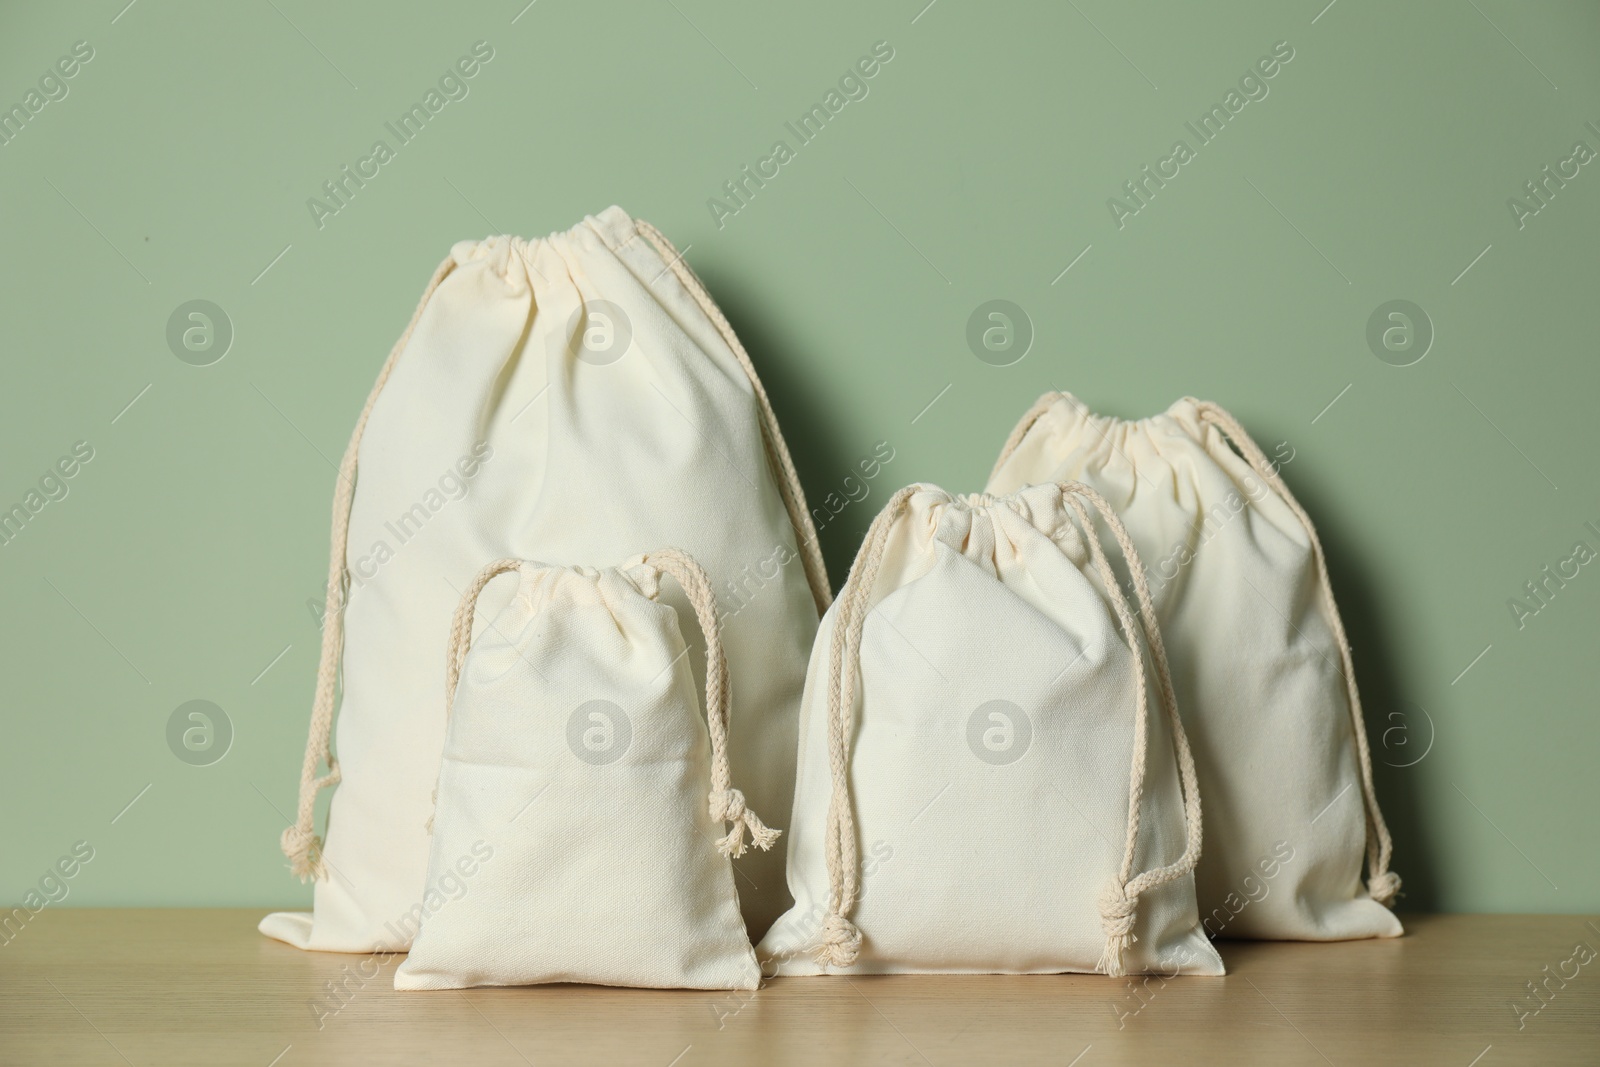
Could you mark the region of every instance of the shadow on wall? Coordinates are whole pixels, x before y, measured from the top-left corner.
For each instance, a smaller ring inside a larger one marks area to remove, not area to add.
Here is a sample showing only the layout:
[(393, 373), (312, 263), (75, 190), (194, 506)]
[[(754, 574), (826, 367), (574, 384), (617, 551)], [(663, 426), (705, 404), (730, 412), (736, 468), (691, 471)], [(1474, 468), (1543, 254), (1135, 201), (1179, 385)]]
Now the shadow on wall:
[(1378, 800), (1394, 842), (1393, 869), (1403, 879), (1398, 911), (1432, 911), (1438, 908), (1436, 861), (1426, 829), (1428, 818), (1420, 805), (1419, 775), (1436, 740), (1432, 733), (1439, 716), (1427, 719), (1407, 697), (1404, 675), (1397, 662), (1380, 586), (1373, 582), (1338, 517), (1351, 512), (1325, 500), (1316, 488), (1300, 477), (1289, 486), (1313, 520), (1324, 548), (1334, 591), (1351, 646), (1365, 716)]
[[(1438, 907), (1434, 858), (1421, 806), (1418, 774), (1435, 741), (1433, 720), (1425, 718), (1408, 698), (1387, 627), (1379, 586), (1373, 583), (1339, 521), (1340, 508), (1325, 503), (1319, 491), (1299, 478), (1290, 487), (1316, 525), (1326, 553), (1334, 592), (1352, 648), (1364, 709), (1378, 799), (1394, 841), (1393, 869), (1403, 878), (1400, 911), (1432, 911)], [(732, 277), (714, 269), (702, 274), (747, 350), (764, 384), (788, 444), (808, 500), (849, 468), (852, 460), (833, 444), (844, 438), (843, 428), (835, 425), (814, 378), (802, 372), (811, 362), (775, 333), (764, 329), (745, 293)], [(875, 508), (866, 510), (860, 523), (829, 523), (819, 536), (834, 590), (841, 586)], [(1009, 426), (997, 427), (993, 440), (1002, 442)]]
[[(768, 394), (810, 506), (815, 509), (822, 494), (830, 490), (852, 466), (855, 457), (845, 454), (836, 444), (845, 438), (844, 428), (834, 424), (824, 396), (817, 389), (817, 376), (807, 373), (813, 362), (776, 332), (765, 328), (754, 299), (747, 299), (745, 290), (732, 274), (696, 268), (708, 290), (712, 292), (747, 351)], [(863, 509), (859, 522), (828, 523), (818, 536), (834, 591), (842, 585), (862, 536), (877, 507)]]

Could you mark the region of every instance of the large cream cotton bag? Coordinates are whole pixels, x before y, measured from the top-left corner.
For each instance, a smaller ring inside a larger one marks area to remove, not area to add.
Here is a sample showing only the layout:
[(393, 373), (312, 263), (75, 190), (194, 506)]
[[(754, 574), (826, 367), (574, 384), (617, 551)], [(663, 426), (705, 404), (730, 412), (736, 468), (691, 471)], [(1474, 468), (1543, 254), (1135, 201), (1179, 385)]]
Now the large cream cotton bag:
[(1314, 527), (1278, 473), (1278, 466), (1227, 412), (1212, 403), (1183, 398), (1162, 415), (1135, 421), (1096, 416), (1072, 395), (1052, 393), (1042, 397), (1012, 433), (988, 483), (989, 492), (1004, 492), (1042, 479), (1076, 479), (1093, 486), (1112, 502), (1147, 564), (1207, 807), (1207, 844), (1196, 874), (1203, 923), (1212, 936), (1322, 940), (1398, 936), (1402, 927), (1389, 908), (1400, 882), (1389, 869), (1391, 840), (1374, 795), (1368, 745), (1350, 652)]
[[(744, 853), (745, 830), (762, 850), (776, 839), (730, 785), (727, 754), (731, 684), (717, 633), (714, 602), (706, 575), (685, 553), (663, 549), (602, 570), (503, 559), (485, 567), (464, 594), (454, 620), (445, 689), (453, 698), (438, 785), (428, 883), (464, 886), (417, 909), (420, 930), (394, 980), (399, 990), (569, 982), (664, 988), (754, 989), (760, 976), (740, 912), (730, 856)], [(486, 584), (507, 571), (516, 574), (511, 602), (473, 633), (476, 600)], [(702, 721), (682, 633), (697, 621), (706, 638), (705, 716)], [(671, 576), (695, 609), (681, 629), (678, 611), (659, 600), (663, 576)], [(475, 860), (471, 877), (461, 876), (461, 857)]]
[[(681, 258), (654, 229), (613, 207), (567, 231), (537, 240), (503, 237), (458, 243), (433, 275), (412, 321), (382, 369), (355, 429), (337, 481), (322, 655), (295, 819), (282, 838), (294, 872), (316, 877), (314, 912), (268, 915), (261, 931), (304, 948), (344, 951), (404, 950), (387, 926), (412, 910), (424, 893), (429, 841), (425, 828), (445, 732), (439, 656), (460, 591), (488, 558), (533, 558), (559, 564), (621, 559), (669, 543), (692, 553), (710, 574), (719, 597), (726, 654), (742, 688), (730, 760), (759, 810), (784, 823), (792, 796), (796, 717), (809, 647), (829, 590), (805, 503), (764, 391), (726, 320)], [(780, 855), (760, 854), (740, 860), (745, 919), (758, 934), (787, 906)], [(335, 784), (324, 843), (315, 831), (317, 790)]]
[(812, 657), (801, 715), (801, 753), (789, 840), (789, 880), (796, 905), (765, 936), (756, 951), (767, 973), (1223, 973), (1222, 963), (1199, 927), (1192, 877), (1201, 839), (1199, 797), (1142, 580), (1136, 582), (1143, 620), (1136, 621), (1089, 523), (1096, 512), (1118, 528), (1103, 500), (1083, 486), (1034, 485), (1012, 496), (957, 498), (929, 485), (899, 491), (873, 523), (840, 596), (825, 617)]

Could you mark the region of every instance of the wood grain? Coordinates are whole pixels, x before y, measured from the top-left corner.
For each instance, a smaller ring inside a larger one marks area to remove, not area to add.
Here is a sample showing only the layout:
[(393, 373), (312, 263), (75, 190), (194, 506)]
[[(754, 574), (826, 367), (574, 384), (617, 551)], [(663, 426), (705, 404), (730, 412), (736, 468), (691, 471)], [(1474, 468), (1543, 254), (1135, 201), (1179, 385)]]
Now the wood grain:
[[(1552, 977), (1542, 1011), (1525, 984), (1573, 970), (1574, 945), (1600, 950), (1600, 921), (1565, 916), (1408, 916), (1404, 939), (1328, 944), (1222, 942), (1229, 977), (1114, 980), (1096, 976), (808, 978), (776, 980), (750, 995), (564, 986), (400, 994), (391, 988), (397, 958), (303, 953), (256, 934), (260, 910), (48, 910), (41, 913), (0, 950), (0, 1063), (284, 1067), (321, 1064), (636, 1064), (653, 1067), (735, 1064), (809, 1065), (1010, 1063), (1086, 1067), (1116, 1064), (1418, 1065), (1600, 1064), (1600, 958), (1564, 983)], [(342, 981), (347, 991), (336, 1012), (326, 983)]]

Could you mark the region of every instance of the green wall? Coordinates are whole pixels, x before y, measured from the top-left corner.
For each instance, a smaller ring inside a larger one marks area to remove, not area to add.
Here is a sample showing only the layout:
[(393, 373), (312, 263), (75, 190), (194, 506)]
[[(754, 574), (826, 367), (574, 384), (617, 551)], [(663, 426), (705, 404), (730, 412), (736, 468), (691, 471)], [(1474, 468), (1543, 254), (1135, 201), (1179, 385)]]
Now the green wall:
[[(821, 534), (837, 583), (878, 503), (913, 479), (977, 490), (1016, 417), (1047, 387), (1068, 388), (1109, 414), (1145, 415), (1188, 393), (1223, 401), (1264, 441), (1295, 448), (1288, 479), (1321, 525), (1353, 641), (1408, 907), (1474, 911), (1600, 911), (1597, 804), (1600, 565), (1586, 565), (1520, 626), (1507, 602), (1582, 542), (1600, 551), (1594, 243), (1600, 232), (1600, 162), (1566, 164), (1577, 140), (1600, 152), (1600, 9), (1591, 3), (1143, 2), (750, 5), (704, 0), (615, 4), (501, 0), (418, 6), (99, 0), (0, 7), (0, 107), (18, 103), (81, 40), (94, 54), (0, 151), (1, 506), (20, 502), (74, 446), (93, 452), (0, 554), (5, 699), (0, 714), (0, 899), (16, 900), (81, 839), (95, 850), (70, 883), (67, 905), (283, 904), (310, 898), (287, 873), (275, 842), (292, 809), (315, 667), (333, 471), (358, 409), (429, 273), (453, 240), (496, 232), (542, 235), (615, 202), (662, 227), (700, 272), (743, 336), (773, 397), (814, 507), (884, 440), (896, 458)], [(494, 58), (336, 214), (316, 220), (306, 204), (480, 40)], [(1035, 331), (1027, 357), (1003, 368), (977, 359), (965, 340), (969, 315), (991, 298), (1019, 304)], [(224, 359), (199, 367), (174, 356), (166, 326), (179, 305), (203, 298), (223, 308), (234, 334)], [(169, 749), (168, 719), (191, 699), (223, 708), (235, 734), (223, 760), (191, 766)], [(1435, 336), (1424, 358), (1375, 356), (1366, 327), (1376, 308), (1400, 298), (1423, 308)], [(810, 144), (785, 130), (881, 40), (894, 55)], [(1278, 44), (1293, 55), (1208, 144), (1187, 130)], [(707, 201), (784, 138), (794, 157), (735, 214)], [(1107, 206), (1147, 164), (1155, 169), (1181, 137), (1194, 154), (1136, 213)], [(1520, 220), (1507, 203), (1548, 165), (1578, 173)]]

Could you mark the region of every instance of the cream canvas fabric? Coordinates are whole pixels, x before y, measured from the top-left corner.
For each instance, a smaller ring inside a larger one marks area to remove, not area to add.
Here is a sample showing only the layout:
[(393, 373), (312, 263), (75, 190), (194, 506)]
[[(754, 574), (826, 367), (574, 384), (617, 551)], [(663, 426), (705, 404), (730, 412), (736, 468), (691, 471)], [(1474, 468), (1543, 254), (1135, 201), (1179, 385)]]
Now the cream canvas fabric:
[(1098, 416), (1069, 394), (1043, 396), (1013, 432), (988, 483), (989, 492), (1003, 492), (1044, 479), (1078, 479), (1098, 489), (1118, 511), (1147, 566), (1206, 800), (1207, 846), (1196, 873), (1203, 925), (1214, 936), (1321, 940), (1398, 936), (1402, 927), (1389, 908), (1400, 882), (1389, 870), (1391, 841), (1373, 791), (1369, 752), (1349, 649), (1314, 528), (1267, 456), (1232, 417), (1214, 404), (1185, 398), (1159, 416), (1132, 422)]
[[(782, 824), (792, 798), (795, 724), (806, 658), (829, 589), (805, 503), (764, 391), (726, 320), (681, 258), (654, 229), (613, 207), (566, 232), (537, 240), (503, 237), (458, 243), (433, 275), (413, 319), (383, 368), (356, 426), (336, 487), (323, 649), (296, 818), (282, 842), (295, 872), (316, 877), (313, 913), (280, 913), (263, 920), (261, 931), (301, 947), (348, 952), (406, 948), (387, 928), (412, 910), (424, 892), (428, 853), (426, 822), (445, 729), (438, 657), (459, 593), (486, 559), (535, 558), (559, 564), (621, 559), (666, 543), (691, 551), (714, 580), (728, 660), (743, 681), (730, 761), (758, 808)], [(759, 934), (787, 905), (780, 855), (757, 854), (740, 860), (745, 920)], [(316, 832), (316, 793), (335, 783), (325, 845)]]
[(801, 752), (789, 843), (789, 880), (796, 905), (766, 934), (757, 951), (766, 973), (1223, 973), (1222, 963), (1199, 927), (1191, 872), (1200, 848), (1200, 812), (1193, 771), (1141, 577), (1136, 584), (1142, 619), (1137, 622), (1088, 523), (1096, 512), (1120, 530), (1103, 500), (1083, 486), (1046, 484), (1004, 497), (955, 497), (928, 485), (901, 490), (875, 520), (814, 648), (801, 715)]
[[(420, 931), (395, 977), (395, 988), (409, 990), (567, 982), (666, 988), (756, 988), (759, 972), (739, 908), (730, 857), (744, 853), (746, 830), (761, 850), (777, 839), (730, 786), (728, 762), (730, 679), (721, 649), (709, 580), (687, 554), (665, 549), (601, 570), (502, 560), (485, 567), (463, 597), (454, 620), (445, 691), (454, 697), (438, 784), (428, 885), (451, 879), (464, 887), (417, 908)], [(699, 710), (678, 612), (657, 599), (666, 575), (684, 590), (707, 642), (705, 719)], [(512, 600), (471, 638), (477, 597), (486, 584), (507, 571), (516, 575)], [(462, 856), (477, 870), (464, 876)]]

